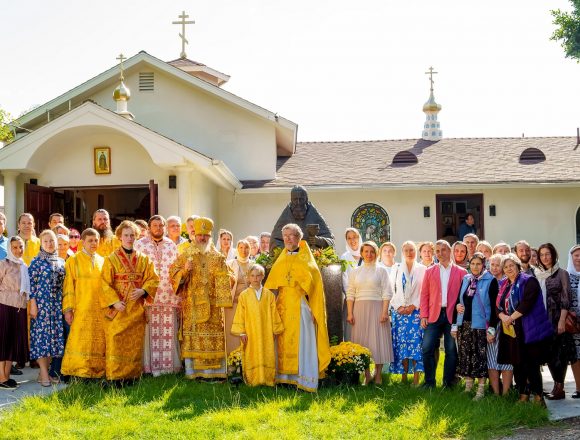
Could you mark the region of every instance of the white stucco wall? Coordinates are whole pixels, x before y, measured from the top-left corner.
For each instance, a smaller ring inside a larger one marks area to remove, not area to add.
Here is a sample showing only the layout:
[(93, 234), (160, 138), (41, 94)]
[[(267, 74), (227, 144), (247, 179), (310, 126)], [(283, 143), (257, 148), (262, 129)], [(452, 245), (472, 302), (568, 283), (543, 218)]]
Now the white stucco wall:
[[(343, 230), (350, 226), (350, 219), (355, 209), (365, 203), (375, 203), (387, 210), (391, 223), (391, 240), (399, 247), (406, 240), (423, 241), (436, 239), (436, 194), (464, 194), (483, 193), (485, 239), (493, 244), (503, 239), (512, 244), (518, 240), (525, 239), (535, 246), (548, 241), (552, 242), (561, 254), (565, 255), (576, 239), (575, 213), (580, 205), (580, 190), (576, 188), (535, 188), (524, 189), (474, 189), (469, 191), (452, 189), (446, 191), (424, 190), (361, 190), (325, 191), (309, 190), (309, 198), (328, 222), (337, 240), (338, 250), (344, 250)], [(225, 191), (220, 191), (219, 226), (230, 229), (234, 234), (234, 239), (264, 231), (270, 231), (289, 199), (289, 193), (239, 193), (234, 196)], [(423, 206), (431, 206), (431, 218), (423, 218)], [(496, 205), (497, 216), (489, 217), (489, 204)]]
[[(142, 71), (155, 72), (155, 90), (151, 92), (140, 92), (138, 84), (138, 72), (134, 72), (125, 78), (125, 82), (131, 91), (131, 98), (128, 104), (129, 109), (135, 116), (135, 121), (149, 128), (212, 158), (223, 160), (240, 180), (250, 180), (270, 179), (275, 176), (276, 150), (275, 127), (272, 123), (204, 91), (153, 68), (147, 67)], [(114, 111), (116, 104), (112, 98), (113, 88), (107, 87), (90, 97), (100, 105)]]

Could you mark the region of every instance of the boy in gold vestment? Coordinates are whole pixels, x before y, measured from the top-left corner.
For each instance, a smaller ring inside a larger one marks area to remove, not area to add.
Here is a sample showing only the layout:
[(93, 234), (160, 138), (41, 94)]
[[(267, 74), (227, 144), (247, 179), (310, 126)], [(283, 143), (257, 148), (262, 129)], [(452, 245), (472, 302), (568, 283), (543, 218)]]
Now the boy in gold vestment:
[(65, 277), (63, 291), (63, 311), (66, 322), (71, 326), (65, 349), (62, 365), (61, 374), (85, 378), (102, 378), (105, 374), (105, 336), (103, 326), (103, 314), (100, 305), (100, 297), (102, 289), (102, 282), (101, 273), (104, 261), (103, 257), (97, 254), (97, 249), (99, 242), (99, 234), (95, 229), (87, 228), (81, 235), (83, 242), (83, 250), (68, 259), (65, 265)]
[(276, 362), (275, 358), (274, 337), (283, 332), (284, 328), (276, 307), (276, 300), (274, 294), (269, 290), (262, 287), (262, 283), (265, 273), (263, 266), (256, 264), (250, 268), (249, 275), (250, 287), (241, 292), (238, 301), (238, 306), (235, 313), (231, 330), (232, 335), (240, 336), (243, 345), (242, 368), (245, 383), (251, 386), (262, 385), (274, 386)]

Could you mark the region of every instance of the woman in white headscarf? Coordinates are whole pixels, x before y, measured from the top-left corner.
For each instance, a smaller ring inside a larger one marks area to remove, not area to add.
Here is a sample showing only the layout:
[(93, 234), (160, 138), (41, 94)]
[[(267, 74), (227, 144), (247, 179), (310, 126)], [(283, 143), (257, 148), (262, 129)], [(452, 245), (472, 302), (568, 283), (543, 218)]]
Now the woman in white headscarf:
[[(577, 319), (580, 319), (580, 243), (570, 248), (568, 264), (567, 270), (569, 274), (571, 293), (571, 304), (570, 311), (576, 314)], [(576, 360), (571, 366), (576, 384), (576, 391), (570, 396), (575, 399), (580, 398), (580, 333), (575, 333), (573, 337), (576, 353)]]
[(22, 258), (24, 247), (24, 242), (19, 236), (10, 238), (7, 248), (7, 259), (0, 261), (0, 388), (13, 389), (17, 387), (16, 381), (10, 378), (12, 362), (16, 362), (22, 365), (28, 361), (27, 301), (30, 290), (30, 284), (27, 267)]
[(346, 250), (340, 258), (349, 262), (350, 263), (342, 274), (342, 278), (343, 292), (345, 300), (343, 307), (343, 321), (344, 341), (350, 341), (350, 326), (346, 323), (347, 316), (346, 293), (348, 286), (348, 278), (350, 273), (354, 268), (358, 267), (361, 262), (360, 250), (361, 238), (360, 232), (355, 228), (348, 228), (345, 230)]

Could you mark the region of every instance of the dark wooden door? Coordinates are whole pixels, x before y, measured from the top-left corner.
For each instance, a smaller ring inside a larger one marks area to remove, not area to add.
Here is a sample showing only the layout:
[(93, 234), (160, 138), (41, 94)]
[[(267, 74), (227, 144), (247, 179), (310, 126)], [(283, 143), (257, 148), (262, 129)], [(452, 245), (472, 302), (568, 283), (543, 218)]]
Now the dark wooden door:
[(149, 183), (150, 208), (150, 216), (152, 216), (158, 214), (158, 184), (154, 183), (154, 180), (150, 180)]
[(54, 204), (54, 192), (52, 188), (45, 187), (32, 184), (25, 184), (25, 212), (32, 214), (35, 220), (35, 228), (37, 235), (44, 229), (48, 228), (48, 221), (49, 217), (52, 212)]
[(479, 239), (484, 239), (484, 224), (483, 201), (483, 194), (438, 194), (436, 197), (437, 238), (455, 241), (458, 237), (459, 227), (465, 220), (466, 214), (473, 214), (476, 228)]

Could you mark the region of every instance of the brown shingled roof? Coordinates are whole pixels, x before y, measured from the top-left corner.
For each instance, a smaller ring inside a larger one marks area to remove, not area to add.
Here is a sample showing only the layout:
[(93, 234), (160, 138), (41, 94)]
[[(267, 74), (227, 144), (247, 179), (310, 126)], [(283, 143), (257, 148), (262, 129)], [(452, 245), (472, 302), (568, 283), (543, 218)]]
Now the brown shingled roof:
[[(529, 183), (580, 183), (580, 148), (575, 137), (546, 137), (540, 138), (450, 138), (435, 142), (418, 139), (344, 142), (302, 142), (297, 144), (295, 155), (277, 159), (277, 178), (270, 181), (243, 181), (244, 188), (265, 188), (288, 187), (298, 184), (308, 186), (389, 185), (400, 186), (411, 185)], [(547, 160), (537, 163), (521, 163), (518, 156), (529, 147), (539, 148), (545, 155)], [(418, 163), (413, 165), (392, 165), (393, 156), (402, 151), (410, 151), (418, 157)]]

